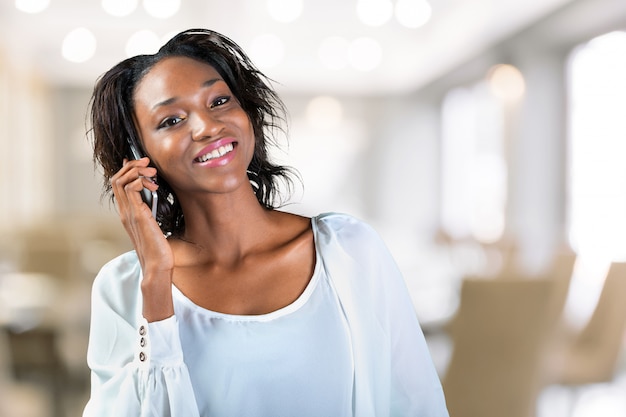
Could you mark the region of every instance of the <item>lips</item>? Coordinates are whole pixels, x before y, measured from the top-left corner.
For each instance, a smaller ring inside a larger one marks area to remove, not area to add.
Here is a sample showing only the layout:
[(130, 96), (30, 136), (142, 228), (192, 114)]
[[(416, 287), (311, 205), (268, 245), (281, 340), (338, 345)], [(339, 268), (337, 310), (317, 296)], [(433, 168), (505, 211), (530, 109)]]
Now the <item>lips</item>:
[(234, 150), (235, 144), (232, 139), (224, 139), (213, 142), (206, 147), (198, 154), (194, 160), (194, 163), (203, 163), (221, 158), (229, 154)]

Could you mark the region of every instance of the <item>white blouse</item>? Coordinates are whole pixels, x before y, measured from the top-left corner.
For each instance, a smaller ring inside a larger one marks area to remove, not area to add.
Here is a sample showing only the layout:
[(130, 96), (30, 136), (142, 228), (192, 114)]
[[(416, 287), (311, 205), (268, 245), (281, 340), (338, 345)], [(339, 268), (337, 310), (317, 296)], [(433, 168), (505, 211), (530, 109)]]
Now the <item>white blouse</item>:
[(208, 416), (240, 417), (264, 415), (277, 417), (310, 416), (351, 416), (352, 368), (348, 331), (341, 314), (338, 301), (321, 263), (317, 263), (313, 276), (302, 295), (292, 304), (270, 314), (246, 316), (216, 313), (197, 306), (174, 287), (175, 315), (187, 325), (178, 327), (185, 361), (194, 365), (189, 372), (200, 414)]
[(317, 258), (313, 276), (301, 296), (293, 303), (269, 314), (244, 316), (213, 312), (196, 305), (173, 286), (174, 316), (160, 322), (148, 323), (141, 316), (141, 270), (135, 252), (126, 253), (105, 265), (94, 282), (88, 363), (92, 371), (91, 397), (84, 411), (83, 417), (126, 416), (183, 417), (206, 416), (232, 417), (331, 416), (401, 416), (448, 417), (442, 390), (404, 283), (389, 253), (373, 230), (350, 216), (327, 213), (312, 219)]

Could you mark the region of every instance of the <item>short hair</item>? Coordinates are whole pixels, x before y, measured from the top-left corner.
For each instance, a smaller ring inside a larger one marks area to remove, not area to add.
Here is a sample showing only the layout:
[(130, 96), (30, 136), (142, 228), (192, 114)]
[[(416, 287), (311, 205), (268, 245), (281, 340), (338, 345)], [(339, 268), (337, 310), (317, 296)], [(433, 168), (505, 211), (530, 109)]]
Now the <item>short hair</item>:
[[(288, 167), (272, 163), (269, 158), (268, 147), (276, 144), (276, 130), (285, 130), (286, 112), (284, 105), (270, 84), (271, 80), (258, 70), (240, 47), (228, 37), (208, 29), (190, 29), (176, 35), (152, 55), (139, 55), (120, 62), (100, 77), (96, 82), (90, 102), (91, 129), (94, 153), (94, 163), (102, 165), (103, 171), (103, 195), (114, 199), (110, 179), (123, 166), (123, 159), (131, 155), (129, 141), (133, 142), (144, 155), (134, 118), (134, 92), (139, 83), (155, 64), (168, 57), (187, 57), (211, 65), (223, 78), (251, 121), (255, 138), (254, 154), (248, 168), (248, 175), (259, 203), (267, 209), (279, 207), (284, 201), (279, 191), (279, 181), (291, 191), (293, 170)], [(158, 204), (157, 220), (163, 232), (168, 234), (179, 235), (184, 231), (184, 221), (181, 208), (170, 186), (163, 178), (159, 177), (158, 201), (175, 201), (171, 204)]]

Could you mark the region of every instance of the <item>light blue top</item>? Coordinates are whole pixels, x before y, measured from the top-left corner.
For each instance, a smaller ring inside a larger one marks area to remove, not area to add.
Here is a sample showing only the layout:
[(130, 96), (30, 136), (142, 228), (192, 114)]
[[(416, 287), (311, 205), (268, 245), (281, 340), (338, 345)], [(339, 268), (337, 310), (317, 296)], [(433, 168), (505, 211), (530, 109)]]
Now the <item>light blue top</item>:
[(173, 286), (175, 316), (159, 322), (147, 323), (141, 316), (141, 272), (136, 254), (130, 251), (105, 265), (94, 282), (88, 363), (92, 371), (92, 394), (84, 412), (84, 417), (117, 416), (191, 417), (200, 416), (234, 417), (329, 416), (387, 417), (396, 416), (448, 417), (444, 396), (402, 278), (388, 251), (376, 233), (367, 225), (349, 216), (337, 214), (325, 214), (312, 219), (317, 258), (314, 274), (301, 296), (293, 303), (269, 314), (242, 316), (213, 312), (197, 306)]
[(176, 314), (188, 326), (179, 326), (180, 336), (185, 362), (194, 364), (189, 373), (200, 414), (208, 416), (241, 417), (265, 415), (277, 417), (310, 416), (351, 416), (352, 370), (348, 331), (342, 316), (336, 294), (332, 288), (321, 263), (317, 263), (313, 276), (303, 293), (295, 302), (281, 309), (265, 315), (241, 316), (212, 312), (196, 305), (174, 287)]

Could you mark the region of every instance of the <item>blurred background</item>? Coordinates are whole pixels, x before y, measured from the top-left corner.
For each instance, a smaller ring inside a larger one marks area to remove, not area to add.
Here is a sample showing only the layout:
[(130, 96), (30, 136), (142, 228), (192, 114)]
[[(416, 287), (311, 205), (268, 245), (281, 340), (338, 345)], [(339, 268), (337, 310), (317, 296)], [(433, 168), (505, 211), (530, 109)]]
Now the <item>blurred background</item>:
[(100, 198), (102, 186), (86, 135), (88, 102), (96, 78), (130, 54), (152, 53), (176, 32), (193, 27), (212, 28), (236, 40), (270, 78), (289, 109), (289, 133), (273, 157), (298, 169), (303, 181), (284, 210), (310, 215), (328, 211), (348, 212), (372, 224), (383, 236), (403, 272), (446, 393), (452, 417), (497, 417), (626, 416), (626, 362), (624, 358), (626, 311), (626, 99), (626, 2), (620, 0), (161, 0), (0, 0), (0, 416), (79, 416), (89, 394), (89, 373), (86, 363), (91, 283), (102, 264), (131, 247), (110, 203)]

